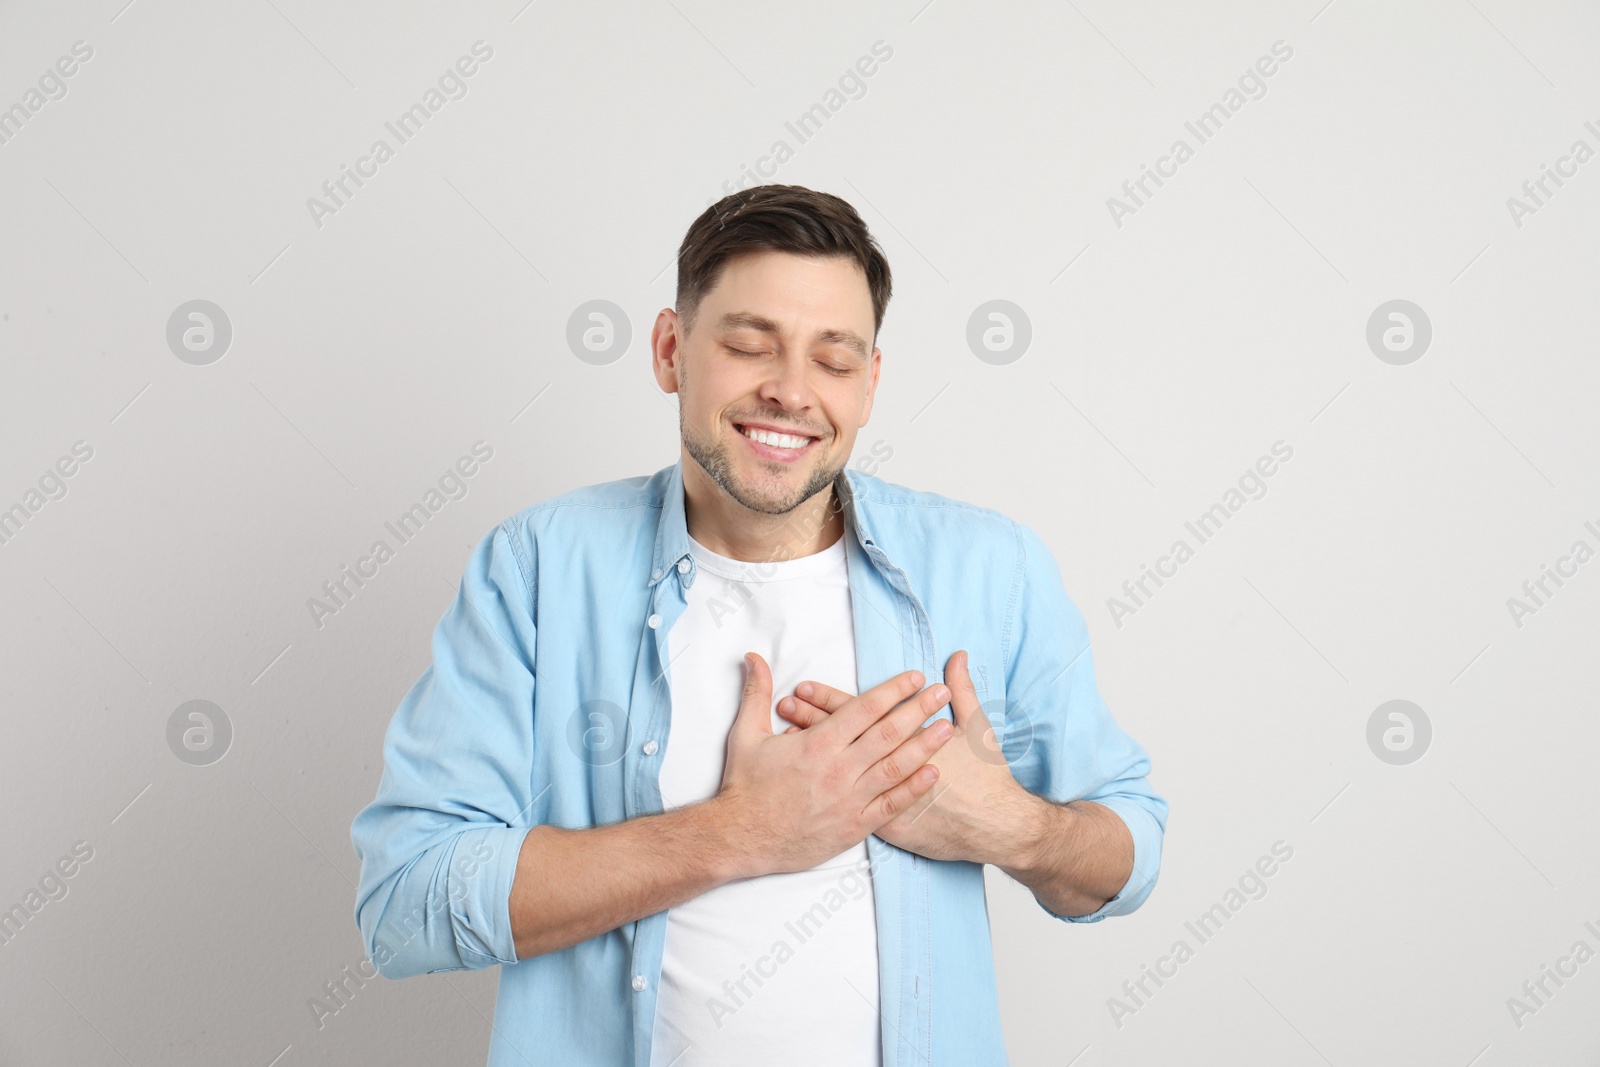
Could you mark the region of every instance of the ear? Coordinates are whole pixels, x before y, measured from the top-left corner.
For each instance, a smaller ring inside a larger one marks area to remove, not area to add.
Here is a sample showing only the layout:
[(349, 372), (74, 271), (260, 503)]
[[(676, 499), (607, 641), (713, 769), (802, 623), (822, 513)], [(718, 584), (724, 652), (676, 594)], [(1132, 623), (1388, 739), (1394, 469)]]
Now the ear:
[(675, 309), (665, 308), (659, 312), (651, 333), (652, 369), (659, 387), (666, 393), (677, 393), (680, 388), (681, 366), (684, 354), (682, 325)]

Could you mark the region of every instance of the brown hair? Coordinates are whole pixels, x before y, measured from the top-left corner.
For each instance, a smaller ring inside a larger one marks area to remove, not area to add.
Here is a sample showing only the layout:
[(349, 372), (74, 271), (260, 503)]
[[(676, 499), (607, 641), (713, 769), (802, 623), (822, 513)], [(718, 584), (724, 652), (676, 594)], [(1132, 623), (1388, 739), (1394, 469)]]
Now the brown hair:
[(853, 259), (864, 271), (871, 295), (874, 314), (874, 343), (892, 292), (891, 273), (885, 254), (851, 204), (836, 196), (795, 185), (767, 184), (731, 193), (708, 208), (690, 225), (678, 252), (676, 310), (687, 331), (692, 330), (699, 303), (716, 284), (727, 261), (742, 254), (770, 249), (816, 257), (841, 256)]

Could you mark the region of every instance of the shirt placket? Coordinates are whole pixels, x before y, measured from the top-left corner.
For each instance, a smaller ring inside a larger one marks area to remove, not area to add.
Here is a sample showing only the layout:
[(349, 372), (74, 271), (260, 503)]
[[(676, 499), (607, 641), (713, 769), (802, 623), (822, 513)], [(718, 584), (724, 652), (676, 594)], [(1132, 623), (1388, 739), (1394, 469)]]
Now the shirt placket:
[[(648, 614), (642, 621), (640, 642), (628, 718), (628, 737), (623, 769), (625, 819), (664, 811), (659, 782), (662, 750), (670, 728), (671, 705), (668, 669), (670, 662), (669, 632), (686, 607), (685, 587), (693, 582), (693, 563), (687, 555), (669, 564), (677, 570), (675, 575), (660, 570), (653, 572)], [(664, 910), (634, 923), (628, 980), (633, 1009), (635, 1067), (648, 1067), (656, 1009), (667, 917)]]
[[(913, 853), (893, 847), (874, 835), (867, 840), (872, 861), (874, 897), (879, 914), (880, 992), (884, 1067), (925, 1067), (930, 1061), (932, 990), (922, 979), (932, 973), (931, 873), (929, 864)], [(852, 604), (857, 639), (858, 693), (907, 669), (920, 669), (928, 680), (934, 677), (931, 625), (904, 572), (865, 533), (859, 543), (849, 542)]]

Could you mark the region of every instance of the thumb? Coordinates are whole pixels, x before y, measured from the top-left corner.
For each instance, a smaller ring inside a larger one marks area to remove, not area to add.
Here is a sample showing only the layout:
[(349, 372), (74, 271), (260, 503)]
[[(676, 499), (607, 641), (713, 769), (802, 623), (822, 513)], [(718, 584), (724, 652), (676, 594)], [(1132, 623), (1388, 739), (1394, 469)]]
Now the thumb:
[(772, 679), (769, 667), (761, 656), (754, 652), (748, 652), (744, 658), (744, 681), (739, 709), (735, 717), (734, 730), (742, 729), (772, 735)]
[(968, 656), (966, 650), (960, 650), (949, 658), (945, 673), (945, 681), (951, 692), (950, 704), (955, 725), (966, 730), (977, 718), (983, 720), (977, 724), (980, 728), (989, 726), (987, 716), (983, 715), (980, 702), (968, 669)]

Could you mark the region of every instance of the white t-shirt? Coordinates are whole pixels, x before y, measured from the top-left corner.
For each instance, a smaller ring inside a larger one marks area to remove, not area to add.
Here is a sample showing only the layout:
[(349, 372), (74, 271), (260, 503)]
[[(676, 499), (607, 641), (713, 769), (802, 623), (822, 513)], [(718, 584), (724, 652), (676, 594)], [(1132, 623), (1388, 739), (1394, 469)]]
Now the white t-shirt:
[[(881, 1067), (876, 918), (866, 841), (806, 870), (735, 880), (669, 909), (650, 1063), (655, 1067), (815, 1067)], [(689, 538), (699, 574), (686, 592), (687, 608), (669, 632), (671, 720), (659, 781), (666, 809), (709, 799), (719, 791), (726, 755), (726, 739), (742, 696), (744, 652), (755, 651), (770, 664), (774, 704), (807, 678), (856, 694), (856, 658), (844, 539), (818, 553), (779, 562), (741, 562), (715, 553)], [(775, 734), (791, 724), (772, 711)]]

